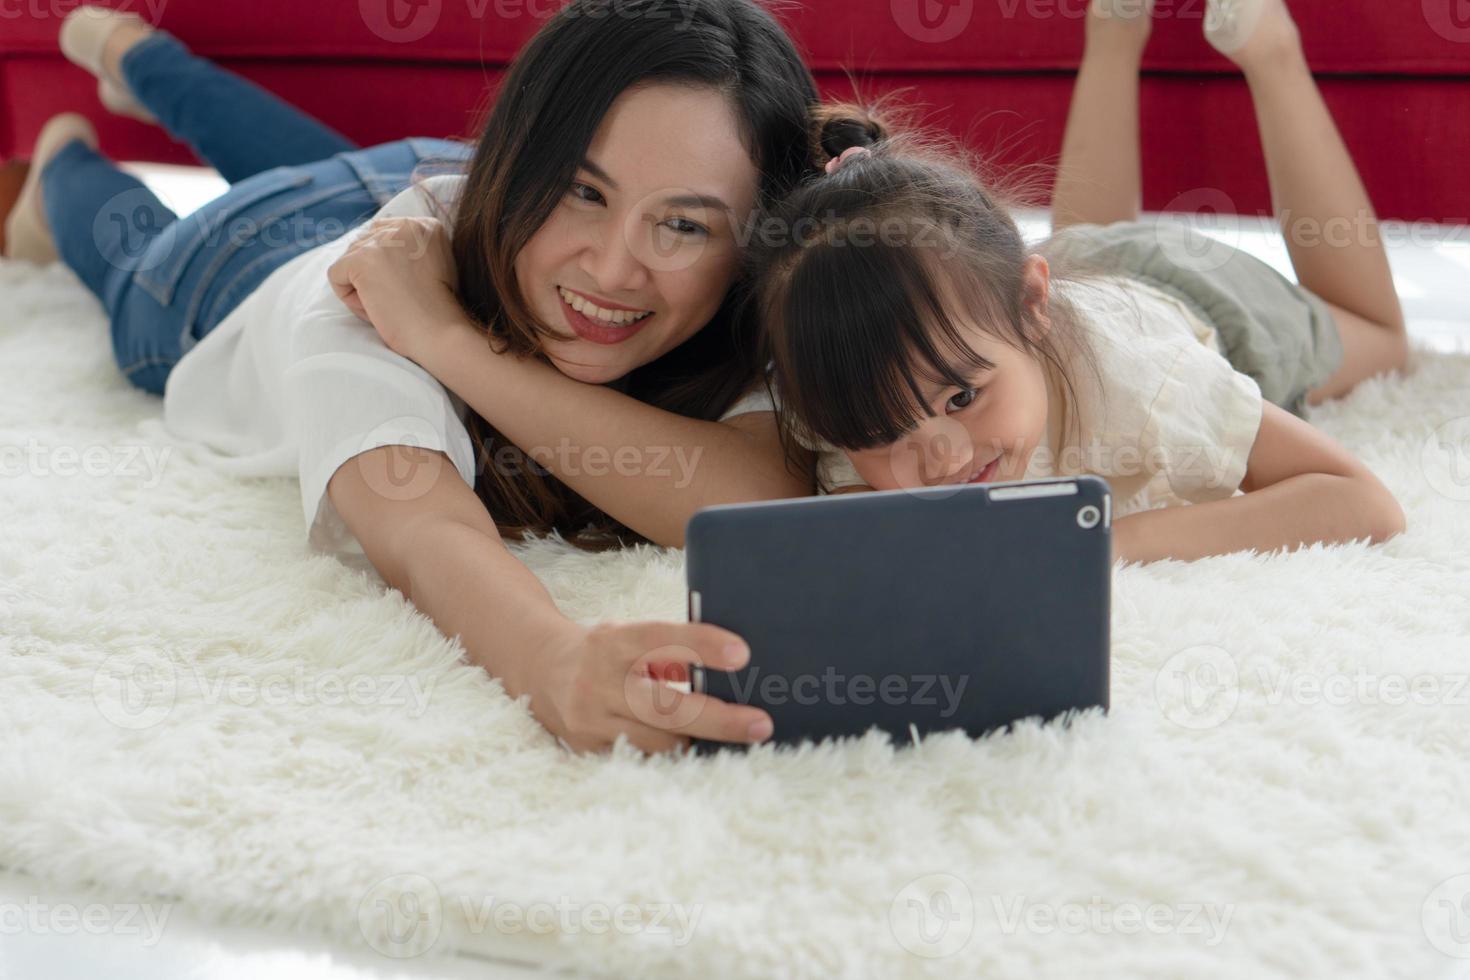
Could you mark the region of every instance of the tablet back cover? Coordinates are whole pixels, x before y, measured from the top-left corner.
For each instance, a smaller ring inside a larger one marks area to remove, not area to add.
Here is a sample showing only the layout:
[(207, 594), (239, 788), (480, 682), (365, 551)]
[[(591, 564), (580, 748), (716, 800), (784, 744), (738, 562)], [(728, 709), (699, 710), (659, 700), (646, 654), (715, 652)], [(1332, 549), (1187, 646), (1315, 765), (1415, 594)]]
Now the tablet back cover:
[(1101, 479), (1079, 479), (856, 494), (708, 508), (692, 517), (686, 538), (690, 618), (727, 627), (749, 642), (752, 660), (741, 672), (705, 671), (704, 691), (719, 698), (763, 707), (775, 721), (775, 742), (860, 734), (875, 724), (905, 742), (913, 725), (920, 734), (959, 727), (976, 736), (1026, 717), (1050, 718), (1069, 709), (1108, 707), (1111, 555), (1109, 489)]

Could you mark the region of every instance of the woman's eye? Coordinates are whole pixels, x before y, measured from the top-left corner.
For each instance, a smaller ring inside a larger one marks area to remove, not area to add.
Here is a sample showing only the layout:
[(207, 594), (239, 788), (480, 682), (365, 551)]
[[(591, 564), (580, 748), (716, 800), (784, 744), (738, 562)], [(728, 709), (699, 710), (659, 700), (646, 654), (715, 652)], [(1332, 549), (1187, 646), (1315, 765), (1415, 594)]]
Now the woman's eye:
[(947, 409), (953, 411), (958, 411), (968, 407), (972, 404), (979, 395), (980, 389), (965, 389), (950, 398), (946, 404)]
[(603, 199), (601, 194), (594, 188), (588, 185), (579, 182), (573, 184), (570, 189), (570, 193), (578, 199), (592, 203), (601, 203)]
[(674, 218), (665, 223), (675, 232), (682, 235), (709, 235), (708, 229), (687, 219), (681, 218)]

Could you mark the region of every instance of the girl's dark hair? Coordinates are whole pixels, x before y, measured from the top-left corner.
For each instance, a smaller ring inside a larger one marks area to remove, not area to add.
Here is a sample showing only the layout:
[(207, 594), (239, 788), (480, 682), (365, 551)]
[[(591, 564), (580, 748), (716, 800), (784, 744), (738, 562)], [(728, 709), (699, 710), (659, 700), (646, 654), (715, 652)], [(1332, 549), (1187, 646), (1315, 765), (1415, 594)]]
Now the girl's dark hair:
[[(620, 94), (636, 84), (661, 83), (710, 88), (725, 93), (740, 124), (742, 139), (760, 175), (756, 211), (786, 195), (811, 168), (809, 116), (818, 99), (815, 82), (791, 39), (775, 19), (753, 0), (575, 0), (549, 19), (513, 61), (493, 103), (459, 193), (452, 237), (459, 301), (497, 352), (540, 357), (541, 337), (554, 334), (536, 319), (516, 281), (515, 259), (565, 195), (603, 117)], [(759, 375), (758, 334), (747, 303), (748, 279), (736, 282), (715, 317), (688, 341), (625, 377), (627, 395), (685, 417), (716, 420)], [(471, 409), (468, 428), (478, 453), (476, 490), (505, 537), (554, 532), (591, 551), (644, 539), (569, 489)]]
[(1054, 376), (1071, 388), (1069, 364), (1094, 361), (1072, 306), (1054, 291), (1049, 297), (1046, 326), (1025, 305), (1024, 264), (1031, 253), (1003, 198), (1019, 197), (1020, 178), (1004, 193), (1000, 182), (982, 177), (983, 164), (932, 134), (895, 131), (879, 108), (830, 103), (814, 111), (812, 141), (820, 164), (858, 145), (870, 153), (853, 156), (832, 174), (819, 173), (777, 206), (747, 256), (757, 285), (751, 299), (762, 325), (762, 357), (768, 361), (788, 452), (796, 452), (790, 436), (799, 429), (849, 451), (891, 444), (932, 414), (923, 392), (931, 384), (968, 388), (974, 370), (991, 366), (965, 339), (965, 329), (952, 314), (963, 309), (984, 331), (1048, 364)]

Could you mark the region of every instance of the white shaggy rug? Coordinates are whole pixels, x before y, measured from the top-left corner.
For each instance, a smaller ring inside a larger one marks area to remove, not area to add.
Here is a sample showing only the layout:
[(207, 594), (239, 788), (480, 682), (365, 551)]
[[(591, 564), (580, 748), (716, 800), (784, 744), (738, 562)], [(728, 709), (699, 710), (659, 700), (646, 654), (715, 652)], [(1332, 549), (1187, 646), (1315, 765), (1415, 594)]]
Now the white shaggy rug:
[[(425, 619), (373, 577), (304, 552), (294, 480), (240, 481), (213, 473), (160, 433), (160, 401), (128, 387), (114, 368), (101, 309), (67, 271), (0, 264), (0, 514), (0, 864), (66, 888), (92, 885), (129, 900), (177, 904), (212, 920), (310, 930), (406, 957), (464, 948), (570, 966), (595, 975), (667, 977), (1470, 977), (1470, 358), (1422, 353), (1410, 378), (1371, 383), (1315, 420), (1361, 455), (1404, 502), (1410, 531), (1391, 543), (1128, 568), (1116, 575), (1112, 713), (974, 742), (952, 735), (896, 747), (878, 740), (710, 759), (572, 758)], [(592, 558), (548, 541), (521, 553), (575, 618), (683, 618), (681, 554), (650, 548)]]

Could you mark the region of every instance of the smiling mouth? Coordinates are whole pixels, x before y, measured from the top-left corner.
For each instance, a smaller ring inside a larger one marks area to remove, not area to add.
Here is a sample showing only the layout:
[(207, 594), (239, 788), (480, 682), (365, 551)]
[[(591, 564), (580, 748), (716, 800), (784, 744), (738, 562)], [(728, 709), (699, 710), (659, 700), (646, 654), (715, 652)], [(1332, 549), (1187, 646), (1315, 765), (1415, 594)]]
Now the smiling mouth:
[(999, 466), (1001, 457), (997, 456), (984, 466), (973, 472), (963, 483), (968, 484), (987, 483), (993, 481)]
[(607, 310), (592, 303), (584, 297), (558, 285), (557, 289), (564, 318), (577, 338), (595, 344), (609, 346), (621, 344), (639, 333), (655, 316), (655, 311)]

